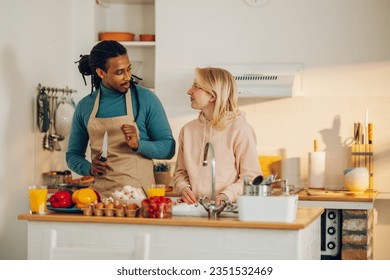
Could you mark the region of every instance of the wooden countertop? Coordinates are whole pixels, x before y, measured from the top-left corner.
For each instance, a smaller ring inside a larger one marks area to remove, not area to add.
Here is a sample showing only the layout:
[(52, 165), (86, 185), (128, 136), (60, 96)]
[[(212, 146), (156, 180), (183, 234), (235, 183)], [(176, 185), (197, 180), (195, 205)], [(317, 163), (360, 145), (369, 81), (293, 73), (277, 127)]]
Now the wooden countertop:
[(360, 192), (340, 191), (336, 191), (316, 189), (305, 189), (298, 192), (299, 200), (304, 201), (327, 201), (350, 202), (373, 202), (376, 198), (379, 193), (375, 191), (371, 192)]
[(190, 226), (201, 227), (234, 228), (270, 229), (283, 230), (297, 230), (306, 228), (309, 225), (323, 213), (324, 209), (320, 207), (298, 207), (297, 214), (297, 220), (293, 223), (254, 222), (239, 221), (238, 218), (232, 218), (224, 217), (217, 220), (210, 220), (206, 217), (189, 217), (177, 216), (167, 219), (134, 218), (122, 217), (88, 216), (81, 214), (53, 213), (51, 212), (45, 215), (29, 214), (22, 214), (18, 215), (18, 220), (55, 222), (66, 222), (101, 223), (130, 224), (152, 225), (173, 226)]

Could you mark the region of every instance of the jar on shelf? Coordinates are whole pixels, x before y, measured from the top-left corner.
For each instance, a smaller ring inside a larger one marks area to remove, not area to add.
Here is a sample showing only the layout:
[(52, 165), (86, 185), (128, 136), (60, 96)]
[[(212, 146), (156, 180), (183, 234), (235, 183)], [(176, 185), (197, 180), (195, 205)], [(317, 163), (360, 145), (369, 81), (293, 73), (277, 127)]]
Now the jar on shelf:
[(65, 173), (62, 175), (64, 175), (63, 179), (63, 183), (67, 184), (71, 184), (72, 180), (72, 174), (70, 170), (66, 170), (62, 173)]

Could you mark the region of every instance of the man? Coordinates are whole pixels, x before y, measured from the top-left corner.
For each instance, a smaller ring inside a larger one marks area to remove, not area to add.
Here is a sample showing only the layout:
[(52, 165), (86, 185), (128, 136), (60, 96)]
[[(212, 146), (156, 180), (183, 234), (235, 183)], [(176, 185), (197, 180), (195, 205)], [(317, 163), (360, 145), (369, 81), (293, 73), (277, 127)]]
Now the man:
[[(79, 62), (79, 70), (82, 75), (91, 75), (92, 92), (79, 102), (74, 113), (66, 158), (69, 168), (81, 175), (90, 175), (95, 176), (95, 182), (92, 187), (104, 197), (109, 197), (114, 189), (126, 185), (141, 187), (147, 187), (154, 182), (152, 159), (169, 159), (173, 157), (175, 150), (175, 143), (167, 117), (160, 101), (156, 95), (151, 91), (134, 83), (131, 78), (131, 65), (126, 48), (116, 41), (101, 41), (91, 51), (90, 55), (83, 55)], [(108, 135), (108, 154), (107, 161), (101, 160), (103, 137), (106, 130)], [(90, 143), (92, 163), (86, 159), (86, 150), (89, 141)]]

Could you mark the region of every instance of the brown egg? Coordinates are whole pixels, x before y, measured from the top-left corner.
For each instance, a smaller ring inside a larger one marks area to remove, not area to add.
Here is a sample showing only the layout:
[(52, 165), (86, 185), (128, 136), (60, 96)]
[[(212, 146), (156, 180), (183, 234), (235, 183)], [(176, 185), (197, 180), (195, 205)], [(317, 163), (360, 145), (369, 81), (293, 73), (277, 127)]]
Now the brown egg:
[(113, 206), (115, 206), (113, 202), (109, 202), (108, 205), (107, 203), (105, 208), (108, 209), (114, 209), (115, 207)]
[(135, 203), (131, 203), (127, 205), (127, 209), (131, 210), (135, 210), (139, 208), (137, 204)]
[(88, 204), (85, 204), (85, 209), (87, 210), (91, 210), (91, 214), (92, 212), (92, 205), (94, 204), (90, 203), (86, 203)]
[(103, 209), (104, 207), (104, 203), (102, 202), (98, 202), (95, 206), (96, 209)]

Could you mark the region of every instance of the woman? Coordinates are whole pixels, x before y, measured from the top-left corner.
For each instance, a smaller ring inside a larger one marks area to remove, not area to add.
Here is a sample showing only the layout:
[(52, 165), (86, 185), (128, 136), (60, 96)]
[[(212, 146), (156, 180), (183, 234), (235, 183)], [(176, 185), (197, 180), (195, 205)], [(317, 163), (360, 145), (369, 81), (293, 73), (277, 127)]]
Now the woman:
[[(66, 158), (69, 168), (80, 175), (90, 175), (95, 176), (94, 188), (104, 197), (110, 196), (114, 188), (126, 185), (147, 187), (154, 182), (152, 159), (169, 159), (173, 157), (175, 150), (175, 142), (164, 110), (161, 103), (155, 94), (149, 90), (134, 83), (131, 78), (131, 65), (126, 48), (116, 41), (102, 41), (92, 48), (90, 55), (83, 55), (79, 62), (79, 70), (82, 75), (91, 75), (92, 91), (79, 102), (74, 113)], [(107, 161), (101, 159), (103, 138), (106, 130), (108, 135), (108, 154)], [(90, 145), (92, 162), (86, 160), (86, 150), (89, 141)]]
[(237, 88), (234, 78), (228, 71), (218, 68), (197, 68), (195, 72), (195, 80), (188, 92), (192, 108), (200, 111), (198, 118), (186, 124), (181, 130), (179, 136), (179, 147), (174, 178), (177, 191), (181, 196), (182, 200), (189, 204), (197, 203), (197, 198), (206, 195), (210, 199), (211, 189), (210, 166), (203, 166), (204, 147), (208, 141), (212, 144), (215, 152), (216, 170), (216, 179), (215, 183), (216, 193), (216, 204), (218, 205), (222, 200), (234, 202), (239, 194), (242, 194), (244, 178), (252, 180), (257, 176), (262, 174), (258, 160), (256, 138), (254, 131), (238, 108), (237, 101)]

